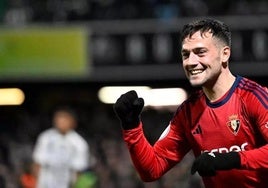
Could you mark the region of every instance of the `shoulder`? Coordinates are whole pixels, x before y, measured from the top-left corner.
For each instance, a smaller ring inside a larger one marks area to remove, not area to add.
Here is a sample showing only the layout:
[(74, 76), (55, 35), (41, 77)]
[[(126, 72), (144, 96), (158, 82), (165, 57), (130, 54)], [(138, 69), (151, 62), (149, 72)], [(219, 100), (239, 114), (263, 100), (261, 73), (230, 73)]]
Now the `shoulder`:
[(87, 141), (79, 134), (75, 131), (71, 131), (68, 135), (69, 139), (76, 145), (85, 146), (87, 145)]
[(183, 110), (188, 110), (186, 109), (191, 108), (203, 102), (204, 102), (205, 97), (203, 91), (201, 90), (197, 90), (190, 94), (188, 98), (177, 108), (177, 112), (175, 113), (177, 113)]
[(178, 118), (179, 119), (181, 120), (184, 119), (190, 119), (188, 118), (181, 118), (181, 116), (187, 117), (191, 115), (191, 114), (195, 114), (195, 111), (201, 111), (202, 107), (206, 107), (205, 98), (204, 94), (202, 90), (199, 90), (195, 91), (191, 94), (190, 95), (177, 109), (172, 120), (174, 124)]
[(246, 103), (251, 103), (252, 105), (256, 105), (256, 102), (262, 105), (267, 109), (268, 107), (268, 91), (267, 87), (262, 86), (256, 82), (247, 78), (242, 77), (242, 78), (237, 86), (239, 95), (243, 98)]
[(205, 96), (203, 91), (200, 89), (195, 91), (194, 91), (185, 102), (185, 103), (192, 104), (196, 103), (197, 102), (201, 102), (201, 99), (204, 99)]
[(51, 129), (48, 129), (40, 133), (39, 138), (44, 138), (52, 136), (56, 134), (56, 130), (53, 128), (49, 128)]
[(52, 129), (54, 128), (51, 128), (46, 130), (42, 132), (41, 132), (37, 138), (36, 147), (41, 147), (46, 145), (50, 143), (51, 143), (52, 140), (55, 140), (50, 138), (55, 138), (55, 130)]
[(239, 88), (245, 91), (245, 92), (258, 93), (256, 94), (265, 93), (267, 94), (267, 87), (263, 86), (262, 86), (256, 82), (247, 78), (243, 77), (242, 76), (238, 85), (238, 89)]

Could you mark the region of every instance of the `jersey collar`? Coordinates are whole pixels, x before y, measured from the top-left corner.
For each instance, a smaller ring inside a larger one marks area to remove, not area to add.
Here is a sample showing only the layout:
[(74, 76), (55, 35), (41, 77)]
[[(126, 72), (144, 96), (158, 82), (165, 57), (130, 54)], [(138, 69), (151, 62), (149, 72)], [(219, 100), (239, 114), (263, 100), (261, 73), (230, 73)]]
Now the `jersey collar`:
[(206, 102), (209, 107), (215, 108), (219, 107), (223, 105), (229, 100), (232, 95), (238, 84), (242, 78), (241, 76), (237, 75), (235, 81), (230, 89), (227, 93), (228, 94), (223, 95), (225, 96), (219, 100), (215, 102), (210, 102), (206, 96)]

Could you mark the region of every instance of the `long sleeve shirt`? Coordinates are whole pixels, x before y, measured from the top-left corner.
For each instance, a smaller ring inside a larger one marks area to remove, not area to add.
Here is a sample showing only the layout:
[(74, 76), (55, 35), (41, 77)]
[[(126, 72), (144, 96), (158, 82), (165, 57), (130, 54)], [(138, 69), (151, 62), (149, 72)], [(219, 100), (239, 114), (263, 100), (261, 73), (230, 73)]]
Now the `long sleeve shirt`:
[(133, 162), (143, 181), (153, 181), (159, 178), (181, 160), (192, 149), (195, 156), (199, 156), (203, 152), (217, 152), (221, 153), (233, 151), (239, 152), (241, 160), (241, 168), (225, 171), (217, 171), (216, 176), (202, 178), (206, 188), (228, 188), (233, 187), (256, 188), (261, 188), (268, 187), (268, 115), (267, 111), (268, 105), (268, 89), (244, 77), (237, 76), (231, 88), (222, 98), (212, 104), (201, 90), (189, 97), (178, 109), (166, 130), (162, 134), (159, 139), (153, 146), (149, 144), (144, 135), (141, 122), (137, 128), (123, 131), (123, 135), (124, 139), (127, 144)]

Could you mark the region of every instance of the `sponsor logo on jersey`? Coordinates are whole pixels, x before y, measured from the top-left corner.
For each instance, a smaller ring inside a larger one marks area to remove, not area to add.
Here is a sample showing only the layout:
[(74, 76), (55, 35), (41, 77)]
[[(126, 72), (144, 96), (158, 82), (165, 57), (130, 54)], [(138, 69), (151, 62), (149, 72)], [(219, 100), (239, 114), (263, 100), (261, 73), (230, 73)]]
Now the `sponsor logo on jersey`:
[(229, 117), (229, 121), (227, 122), (227, 126), (230, 131), (235, 135), (237, 135), (240, 128), (240, 120), (238, 119), (238, 115), (232, 115)]
[(244, 143), (243, 144), (239, 146), (240, 145), (233, 145), (230, 147), (229, 148), (225, 147), (217, 148), (210, 150), (205, 150), (201, 151), (202, 153), (205, 152), (214, 153), (216, 152), (221, 153), (236, 152), (244, 151), (246, 150), (246, 146), (248, 146), (248, 143), (246, 142)]
[(207, 154), (215, 158), (216, 157), (215, 154), (210, 152), (210, 153)]

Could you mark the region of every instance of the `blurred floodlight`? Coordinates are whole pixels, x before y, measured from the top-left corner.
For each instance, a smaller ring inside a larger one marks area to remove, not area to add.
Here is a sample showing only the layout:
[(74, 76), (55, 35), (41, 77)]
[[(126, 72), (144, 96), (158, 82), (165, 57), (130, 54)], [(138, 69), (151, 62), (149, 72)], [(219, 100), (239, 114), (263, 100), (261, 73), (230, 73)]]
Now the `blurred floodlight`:
[(187, 97), (187, 94), (185, 90), (181, 88), (165, 88), (163, 89), (154, 89), (150, 90), (149, 95), (145, 99), (148, 107), (149, 106), (172, 106), (181, 104)]
[(151, 87), (143, 86), (129, 86), (131, 87), (125, 86), (117, 86), (113, 87), (103, 87), (99, 90), (98, 95), (99, 98), (101, 102), (109, 104), (111, 104), (115, 103), (118, 98), (123, 94), (131, 90), (135, 90), (138, 94), (140, 96), (144, 96), (150, 88)]
[(149, 87), (145, 86), (139, 86), (127, 87), (125, 86), (121, 87), (117, 86), (115, 87), (104, 87), (99, 90), (98, 95), (100, 101), (107, 104), (111, 104), (115, 103), (118, 98), (123, 94), (131, 90), (135, 90), (138, 94), (138, 96), (144, 98), (145, 102), (145, 106), (161, 107), (162, 106), (172, 106), (181, 104), (187, 97), (187, 94), (185, 90), (181, 88), (169, 88), (153, 89)]
[(25, 97), (24, 93), (21, 89), (17, 88), (2, 88), (4, 89), (0, 89), (0, 105), (21, 105), (24, 101)]

